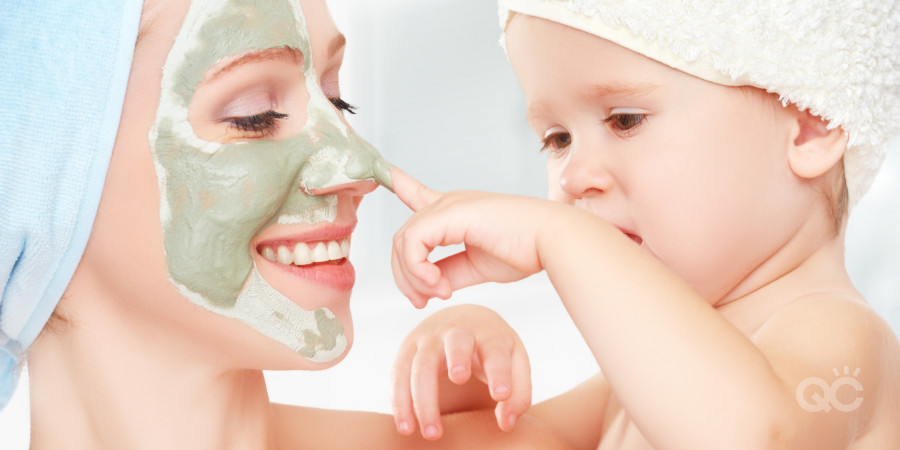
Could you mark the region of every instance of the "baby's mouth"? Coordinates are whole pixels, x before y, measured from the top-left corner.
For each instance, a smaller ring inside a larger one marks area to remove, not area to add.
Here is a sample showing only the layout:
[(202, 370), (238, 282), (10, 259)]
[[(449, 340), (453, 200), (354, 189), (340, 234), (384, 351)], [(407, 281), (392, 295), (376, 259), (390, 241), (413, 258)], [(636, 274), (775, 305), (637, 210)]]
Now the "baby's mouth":
[(633, 234), (629, 233), (625, 233), (627, 237), (628, 237), (633, 241), (640, 246), (643, 242), (643, 240), (640, 236)]
[(341, 239), (313, 242), (299, 242), (291, 244), (277, 245), (262, 245), (256, 249), (265, 259), (284, 265), (291, 265), (301, 267), (306, 267), (321, 264), (341, 264), (349, 255), (350, 247), (349, 236)]

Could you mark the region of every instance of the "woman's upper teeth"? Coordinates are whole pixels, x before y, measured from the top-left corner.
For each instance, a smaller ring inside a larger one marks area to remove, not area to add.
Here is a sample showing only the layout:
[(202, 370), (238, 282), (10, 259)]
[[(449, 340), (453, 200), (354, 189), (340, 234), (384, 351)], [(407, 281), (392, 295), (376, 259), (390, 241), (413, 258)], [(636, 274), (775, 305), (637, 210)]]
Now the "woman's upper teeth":
[(275, 248), (268, 246), (262, 247), (261, 252), (263, 257), (271, 261), (286, 265), (292, 264), (298, 266), (307, 265), (320, 262), (335, 261), (349, 256), (350, 245), (349, 244), (349, 238), (344, 238), (339, 240), (321, 241), (314, 243), (299, 242), (292, 247), (284, 245), (280, 245)]

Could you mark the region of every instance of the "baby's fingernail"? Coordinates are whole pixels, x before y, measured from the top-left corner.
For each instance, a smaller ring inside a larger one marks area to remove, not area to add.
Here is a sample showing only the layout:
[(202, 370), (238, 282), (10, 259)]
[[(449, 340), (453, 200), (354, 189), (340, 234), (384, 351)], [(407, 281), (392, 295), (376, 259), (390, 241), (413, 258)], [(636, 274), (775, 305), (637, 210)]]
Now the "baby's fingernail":
[(494, 396), (503, 396), (507, 395), (510, 391), (509, 387), (505, 384), (496, 384), (493, 390), (494, 394)]
[(428, 438), (436, 437), (438, 434), (438, 429), (435, 425), (430, 425), (425, 428), (424, 433), (425, 437)]
[(466, 366), (462, 364), (454, 365), (451, 371), (454, 376), (458, 377), (463, 376), (468, 373), (468, 370)]
[(408, 421), (401, 421), (398, 426), (399, 431), (404, 434), (408, 434), (412, 431), (412, 427)]
[(514, 414), (510, 414), (508, 417), (507, 421), (509, 425), (510, 428), (514, 427), (516, 424), (518, 417)]

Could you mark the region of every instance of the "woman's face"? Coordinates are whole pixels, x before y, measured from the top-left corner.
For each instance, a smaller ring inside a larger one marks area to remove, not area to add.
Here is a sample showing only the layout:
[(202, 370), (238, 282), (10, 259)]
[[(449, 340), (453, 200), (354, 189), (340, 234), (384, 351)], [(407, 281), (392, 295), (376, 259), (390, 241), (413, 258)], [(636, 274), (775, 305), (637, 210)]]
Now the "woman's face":
[[(273, 0), (263, 3), (244, 0), (195, 0), (191, 2), (152, 2), (146, 7), (143, 28), (147, 29), (137, 46), (119, 134), (92, 240), (104, 242), (109, 253), (86, 252), (86, 257), (95, 258), (109, 280), (122, 280), (122, 272), (132, 272), (113, 294), (197, 331), (216, 321), (234, 331), (233, 321), (222, 322), (203, 310), (182, 311), (189, 301), (219, 316), (238, 320), (312, 362), (302, 367), (325, 367), (337, 361), (349, 347), (353, 335), (348, 304), (355, 273), (347, 258), (359, 200), (376, 186), (375, 180), (388, 180), (388, 165), (369, 144), (357, 136), (344, 120), (338, 82), (345, 40), (333, 24), (323, 0)], [(247, 342), (230, 334), (225, 340)]]

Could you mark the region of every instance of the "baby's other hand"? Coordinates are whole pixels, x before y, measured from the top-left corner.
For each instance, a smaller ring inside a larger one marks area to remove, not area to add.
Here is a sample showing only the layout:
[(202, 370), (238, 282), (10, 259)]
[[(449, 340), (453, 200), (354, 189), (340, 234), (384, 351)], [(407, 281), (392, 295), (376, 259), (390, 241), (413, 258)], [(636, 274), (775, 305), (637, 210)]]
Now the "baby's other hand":
[[(517, 419), (531, 407), (531, 387), (530, 366), (526, 352), (517, 334), (497, 313), (487, 308), (475, 305), (460, 305), (441, 310), (424, 320), (409, 334), (401, 345), (392, 372), (392, 405), (396, 427), (401, 434), (411, 435), (418, 425), (425, 439), (434, 440), (440, 438), (443, 433), (441, 414), (489, 407), (496, 402), (495, 415), (500, 429), (511, 432)], [(476, 386), (468, 383), (473, 376), (484, 385)]]

